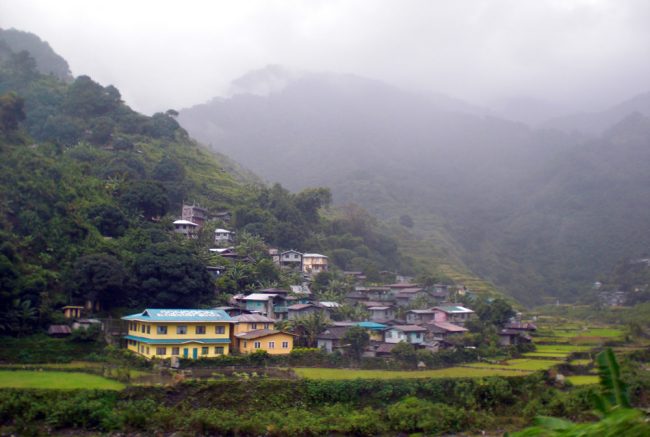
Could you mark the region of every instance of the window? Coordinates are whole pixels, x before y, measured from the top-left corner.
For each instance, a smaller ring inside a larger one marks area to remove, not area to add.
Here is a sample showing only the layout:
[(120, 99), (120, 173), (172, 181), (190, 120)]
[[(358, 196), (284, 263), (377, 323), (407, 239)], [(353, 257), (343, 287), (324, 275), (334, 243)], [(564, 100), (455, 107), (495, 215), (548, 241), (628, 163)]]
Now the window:
[(261, 347), (261, 343), (259, 341), (255, 341), (254, 343), (254, 347), (255, 349), (259, 349)]
[(146, 333), (149, 334), (150, 334), (150, 331), (151, 327), (152, 326), (148, 325), (146, 327)]
[(156, 355), (166, 355), (166, 347), (157, 347), (156, 350)]
[(187, 334), (187, 326), (185, 325), (179, 325), (178, 327), (177, 325), (176, 332), (178, 334)]
[(167, 333), (167, 326), (161, 325), (159, 326), (157, 326), (157, 334), (162, 335), (166, 335)]
[(146, 354), (150, 354), (150, 348), (148, 347), (146, 347)]
[(215, 354), (219, 355), (223, 355), (224, 351), (224, 347), (223, 347), (217, 346), (219, 347), (215, 347)]
[(205, 334), (206, 332), (206, 327), (202, 325), (197, 325), (195, 329), (196, 334)]
[(255, 323), (253, 323), (250, 325), (252, 330), (256, 330), (257, 328), (257, 324)]
[(284, 349), (288, 349), (289, 347), (289, 342), (287, 341), (283, 341), (282, 344), (282, 348)]
[(216, 334), (224, 334), (225, 332), (225, 327), (223, 326), (216, 326), (215, 329)]
[(202, 349), (201, 354), (204, 355), (208, 355), (209, 353), (209, 347), (202, 347)]
[(248, 347), (247, 346), (247, 341), (244, 341), (244, 348)]
[(172, 347), (171, 355), (179, 355), (180, 353), (180, 348), (178, 347)]
[(269, 329), (269, 323), (264, 323), (263, 328), (265, 329)]
[(274, 349), (275, 347), (275, 342), (273, 341), (269, 341), (268, 344), (268, 348), (270, 349)]
[(145, 326), (143, 323), (141, 326), (141, 332), (144, 333), (145, 333)]

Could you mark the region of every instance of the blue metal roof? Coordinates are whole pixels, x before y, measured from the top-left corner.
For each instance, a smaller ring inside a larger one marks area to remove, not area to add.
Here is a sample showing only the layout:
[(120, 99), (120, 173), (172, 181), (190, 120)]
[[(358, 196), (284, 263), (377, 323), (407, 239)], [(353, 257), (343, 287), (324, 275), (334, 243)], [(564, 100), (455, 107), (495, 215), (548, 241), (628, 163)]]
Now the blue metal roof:
[(386, 325), (370, 321), (362, 321), (364, 322), (359, 322), (355, 325), (366, 329), (377, 330), (382, 330), (387, 328), (388, 326)]
[(148, 322), (235, 322), (225, 311), (214, 309), (145, 309), (143, 312), (122, 317), (123, 320), (128, 320)]
[(170, 345), (177, 344), (198, 343), (203, 344), (229, 344), (231, 340), (227, 338), (209, 339), (198, 339), (194, 338), (188, 339), (154, 339), (129, 335), (123, 337), (128, 340), (133, 340), (139, 342), (150, 344), (158, 344), (163, 345), (172, 344)]

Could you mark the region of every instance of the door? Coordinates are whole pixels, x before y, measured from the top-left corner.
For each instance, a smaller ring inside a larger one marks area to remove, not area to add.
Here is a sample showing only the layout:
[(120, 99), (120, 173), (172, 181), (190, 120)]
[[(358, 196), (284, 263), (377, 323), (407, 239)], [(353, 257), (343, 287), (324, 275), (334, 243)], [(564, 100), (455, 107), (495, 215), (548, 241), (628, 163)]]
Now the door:
[(193, 358), (196, 359), (198, 358), (198, 348), (193, 348)]
[(184, 358), (188, 358), (189, 352), (188, 353), (188, 348), (184, 348), (183, 351), (183, 356)]

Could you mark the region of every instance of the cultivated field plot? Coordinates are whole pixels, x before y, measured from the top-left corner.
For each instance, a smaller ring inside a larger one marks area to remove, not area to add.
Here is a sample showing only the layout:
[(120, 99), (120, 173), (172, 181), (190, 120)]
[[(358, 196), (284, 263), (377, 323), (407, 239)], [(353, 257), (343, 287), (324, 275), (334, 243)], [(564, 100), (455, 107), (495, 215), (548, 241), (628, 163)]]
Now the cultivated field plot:
[(75, 372), (43, 371), (19, 370), (15, 371), (7, 370), (0, 370), (0, 388), (23, 388), (32, 389), (36, 388), (51, 389), (92, 389), (115, 390), (121, 390), (125, 387), (122, 383), (95, 375), (85, 373)]
[(532, 372), (542, 370), (547, 370), (556, 365), (561, 363), (561, 360), (541, 359), (530, 359), (525, 358), (521, 359), (514, 359), (506, 361), (502, 363), (490, 364), (492, 363), (471, 363), (464, 366), (476, 369), (487, 369), (520, 371)]
[(569, 382), (575, 386), (588, 385), (593, 385), (599, 383), (599, 377), (595, 375), (577, 375), (573, 376), (570, 376), (566, 378)]
[(371, 370), (334, 369), (328, 368), (297, 368), (291, 369), (300, 377), (310, 379), (345, 380), (356, 379), (415, 379), (438, 378), (475, 378), (493, 376), (522, 376), (532, 373), (528, 371), (493, 368), (452, 367), (443, 369), (419, 371), (393, 371)]

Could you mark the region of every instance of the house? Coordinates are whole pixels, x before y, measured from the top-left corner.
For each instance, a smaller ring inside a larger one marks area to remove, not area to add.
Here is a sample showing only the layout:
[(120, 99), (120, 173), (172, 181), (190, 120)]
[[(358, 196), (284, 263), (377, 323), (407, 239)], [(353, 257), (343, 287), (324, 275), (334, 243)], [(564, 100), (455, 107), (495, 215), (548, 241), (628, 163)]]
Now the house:
[(346, 293), (345, 300), (348, 303), (352, 304), (352, 305), (360, 303), (367, 301), (367, 296), (363, 293), (355, 291), (354, 292), (350, 292)]
[(322, 272), (328, 271), (328, 258), (327, 256), (315, 253), (304, 253), (302, 259), (302, 272), (310, 274), (316, 274)]
[(329, 326), (322, 332), (317, 336), (317, 347), (324, 350), (329, 353), (333, 352), (333, 351), (342, 349), (344, 347), (342, 339), (349, 328), (349, 326)]
[(435, 319), (435, 312), (431, 309), (415, 309), (413, 310), (409, 310), (406, 314), (406, 322), (409, 324), (422, 324), (427, 323)]
[(465, 323), (470, 320), (475, 311), (461, 306), (455, 305), (450, 305), (448, 306), (438, 306), (431, 309), (435, 314), (434, 320), (437, 322), (448, 322), (464, 326)]
[(260, 350), (266, 351), (270, 354), (283, 354), (290, 353), (293, 349), (293, 341), (294, 335), (286, 332), (274, 330), (276, 321), (274, 319), (257, 314), (246, 314), (233, 317), (235, 324), (233, 328), (233, 340), (232, 345), (233, 349), (245, 353)]
[(48, 335), (52, 337), (62, 338), (70, 335), (72, 331), (71, 330), (70, 326), (66, 325), (50, 325), (48, 328)]
[(321, 312), (323, 310), (319, 306), (312, 304), (309, 303), (305, 304), (295, 304), (287, 307), (288, 313), (288, 319), (293, 320), (301, 318), (317, 312)]
[(400, 291), (405, 289), (420, 288), (421, 288), (419, 284), (412, 283), (408, 282), (397, 282), (399, 283), (394, 283), (387, 286), (390, 289), (392, 294), (394, 295)]
[(197, 238), (197, 233), (199, 229), (199, 225), (193, 222), (186, 220), (177, 220), (173, 222), (174, 228), (174, 232), (182, 235), (189, 239)]
[(398, 343), (403, 341), (415, 345), (419, 345), (424, 343), (426, 332), (427, 334), (427, 329), (416, 325), (395, 325), (388, 328), (385, 333), (384, 341), (387, 343)]
[(425, 325), (428, 330), (427, 340), (438, 341), (446, 341), (449, 336), (453, 335), (462, 334), (469, 331), (465, 328), (452, 323), (446, 322), (439, 322), (431, 321)]
[(92, 319), (88, 318), (90, 319), (77, 319), (73, 322), (72, 326), (72, 330), (76, 330), (81, 329), (87, 330), (94, 326), (96, 326), (100, 328), (98, 329), (103, 329), (103, 325), (101, 321), (97, 319)]
[(524, 343), (529, 343), (533, 340), (525, 333), (520, 330), (512, 329), (503, 329), (498, 333), (499, 339), (499, 344), (503, 346), (517, 345)]
[(199, 229), (204, 225), (208, 215), (208, 210), (199, 206), (195, 205), (189, 205), (183, 204), (182, 208), (182, 212), (181, 219), (187, 221), (194, 223), (198, 226)]
[(286, 296), (286, 290), (285, 294), (279, 293), (269, 293), (259, 292), (238, 298), (238, 300), (244, 303), (245, 309), (253, 312), (257, 312), (269, 317), (280, 319), (286, 318), (288, 312), (287, 305), (287, 301), (291, 299)]
[(302, 271), (303, 265), (303, 255), (302, 253), (292, 249), (280, 253), (279, 263), (281, 267), (285, 267)]
[(311, 297), (312, 293), (308, 285), (306, 284), (302, 284), (304, 285), (291, 285), (290, 287), (290, 291), (296, 295), (299, 296)]
[(220, 228), (216, 228), (214, 232), (214, 242), (219, 246), (224, 247), (229, 245), (233, 243), (234, 239), (234, 233), (228, 230)]
[(509, 322), (504, 325), (504, 329), (517, 330), (523, 332), (535, 332), (537, 329), (536, 325), (532, 323), (526, 322)]
[(377, 322), (383, 322), (394, 319), (395, 315), (394, 307), (389, 305), (382, 305), (380, 306), (371, 306), (367, 308), (370, 314), (370, 320)]
[(239, 352), (244, 353), (251, 353), (259, 351), (265, 351), (270, 354), (287, 354), (292, 351), (294, 342), (295, 334), (277, 330), (269, 329), (261, 329), (235, 335), (238, 341)]
[(147, 309), (142, 312), (123, 317), (122, 320), (128, 321), (128, 334), (124, 337), (127, 341), (128, 350), (148, 358), (163, 358), (178, 357), (196, 359), (230, 354), (230, 340), (232, 325), (236, 322), (223, 310), (185, 309)]
[(353, 280), (356, 284), (361, 284), (366, 281), (367, 277), (360, 271), (344, 271), (343, 273), (346, 278)]
[(213, 279), (217, 279), (226, 271), (226, 267), (224, 266), (207, 266), (206, 269), (210, 275)]
[(361, 322), (353, 322), (353, 326), (357, 326), (362, 328), (366, 330), (370, 336), (370, 340), (379, 341), (384, 341), (384, 332), (389, 328), (386, 324), (379, 323), (372, 321), (363, 321)]
[(416, 299), (423, 296), (427, 296), (427, 293), (421, 288), (404, 288), (394, 293), (395, 300), (397, 305), (400, 306), (405, 307), (412, 303)]
[(389, 287), (374, 286), (369, 287), (357, 286), (354, 291), (364, 295), (368, 300), (377, 301), (392, 301), (394, 300), (393, 296)]
[(221, 306), (219, 307), (212, 308), (212, 309), (225, 311), (230, 317), (238, 316), (244, 314), (251, 314), (251, 311), (241, 308), (237, 306)]
[(62, 309), (64, 313), (64, 317), (67, 319), (71, 319), (80, 318), (82, 314), (82, 312), (84, 308), (83, 306), (77, 306), (67, 305), (69, 306), (64, 306)]
[(280, 263), (280, 254), (278, 249), (276, 248), (269, 248), (268, 251), (268, 255), (271, 259), (274, 264), (279, 265)]
[(232, 215), (230, 211), (225, 211), (221, 212), (215, 213), (213, 217), (226, 223), (230, 222)]

